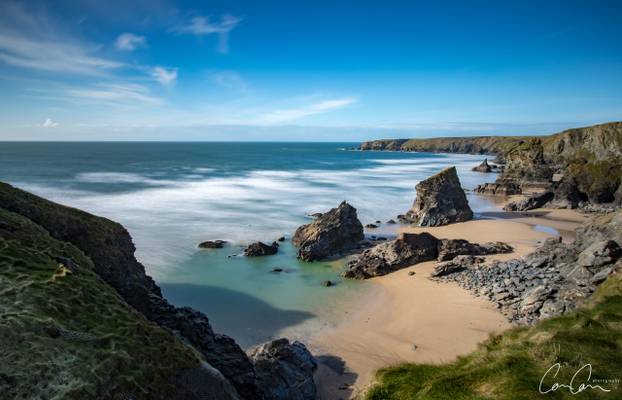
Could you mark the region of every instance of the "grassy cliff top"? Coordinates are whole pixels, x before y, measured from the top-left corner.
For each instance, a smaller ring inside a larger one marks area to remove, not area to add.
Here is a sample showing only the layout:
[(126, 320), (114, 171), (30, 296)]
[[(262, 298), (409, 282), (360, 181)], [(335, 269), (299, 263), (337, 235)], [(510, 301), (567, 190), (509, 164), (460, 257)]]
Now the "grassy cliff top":
[(175, 390), (173, 382), (176, 376), (199, 365), (199, 358), (194, 352), (171, 334), (150, 322), (123, 301), (116, 292), (93, 271), (92, 261), (73, 245), (55, 239), (42, 227), (19, 215), (0, 208), (0, 332), (0, 392), (3, 398), (74, 399), (102, 398), (109, 399), (168, 399)]

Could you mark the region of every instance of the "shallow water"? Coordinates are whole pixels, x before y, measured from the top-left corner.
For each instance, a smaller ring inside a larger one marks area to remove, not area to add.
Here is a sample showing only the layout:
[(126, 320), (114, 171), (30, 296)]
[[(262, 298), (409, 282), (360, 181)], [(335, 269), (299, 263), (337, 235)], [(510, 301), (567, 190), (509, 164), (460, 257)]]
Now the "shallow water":
[[(277, 255), (263, 258), (226, 257), (242, 250), (242, 245), (258, 240), (269, 242), (283, 235), (289, 238), (298, 225), (311, 221), (305, 214), (325, 211), (346, 200), (356, 207), (363, 224), (392, 218), (408, 210), (414, 198), (416, 183), (450, 165), (456, 165), (464, 188), (471, 189), (481, 182), (493, 182), (496, 175), (470, 172), (485, 156), (344, 151), (355, 144), (316, 143), (0, 143), (0, 179), (48, 198), (116, 220), (128, 228), (137, 246), (137, 257), (162, 287), (166, 297), (177, 305), (189, 305), (206, 312), (216, 330), (233, 335), (244, 347), (276, 336), (285, 329), (303, 334), (336, 322), (360, 293), (366, 290), (366, 283), (339, 280), (341, 262), (305, 263), (295, 260), (295, 249), (286, 240)], [(469, 201), (476, 214), (498, 208), (485, 198), (469, 195)], [(197, 243), (210, 239), (224, 239), (231, 243), (221, 250), (197, 250)], [(340, 283), (327, 289), (320, 284), (329, 279)], [(274, 267), (283, 267), (290, 272), (272, 273)], [(382, 225), (378, 232), (390, 230), (390, 226)]]

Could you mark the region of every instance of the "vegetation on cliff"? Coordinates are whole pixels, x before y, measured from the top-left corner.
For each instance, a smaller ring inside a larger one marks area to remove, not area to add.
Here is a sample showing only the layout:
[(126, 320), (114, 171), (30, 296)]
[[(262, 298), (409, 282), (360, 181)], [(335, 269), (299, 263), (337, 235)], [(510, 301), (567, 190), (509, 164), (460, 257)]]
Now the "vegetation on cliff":
[(92, 261), (80, 250), (69, 243), (56, 240), (42, 227), (19, 215), (0, 208), (0, 364), (0, 392), (3, 398), (77, 399), (96, 398), (121, 399), (132, 397), (136, 399), (171, 399), (178, 390), (177, 386), (184, 373), (200, 367), (200, 359), (192, 349), (130, 307), (120, 296), (95, 273)]

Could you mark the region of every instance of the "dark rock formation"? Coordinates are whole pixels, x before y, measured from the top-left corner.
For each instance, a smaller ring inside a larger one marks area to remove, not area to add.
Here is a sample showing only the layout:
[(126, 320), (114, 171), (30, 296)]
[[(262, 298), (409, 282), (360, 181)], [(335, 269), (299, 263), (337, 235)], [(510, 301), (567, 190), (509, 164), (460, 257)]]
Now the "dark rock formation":
[(343, 274), (344, 277), (358, 279), (366, 279), (371, 277), (384, 275), (421, 262), (434, 260), (445, 261), (461, 255), (482, 255), (511, 252), (512, 248), (507, 244), (499, 242), (483, 244), (483, 245), (471, 243), (465, 240), (454, 240), (444, 239), (440, 240), (425, 232), (420, 234), (408, 233), (402, 233), (397, 239), (379, 244), (365, 251), (356, 259), (348, 263), (347, 268)]
[(219, 371), (235, 388), (240, 396), (245, 399), (263, 399), (265, 388), (257, 381), (256, 368), (239, 346), (228, 336), (214, 333), (206, 316), (202, 313), (187, 307), (175, 307), (162, 297), (161, 290), (145, 272), (143, 265), (138, 262), (134, 256), (135, 247), (129, 234), (121, 224), (76, 209), (57, 204), (13, 187), (4, 183), (0, 183), (0, 208), (22, 216), (45, 229), (54, 240), (70, 243), (77, 248), (92, 261), (92, 270), (118, 293), (123, 300), (151, 321), (173, 332), (198, 351), (210, 365)]
[(524, 198), (518, 201), (509, 203), (503, 207), (503, 210), (508, 211), (525, 211), (543, 207), (548, 203), (553, 200), (555, 196), (553, 192), (549, 191), (544, 192), (535, 194)]
[(378, 228), (379, 227), (375, 224), (371, 223), (365, 225), (365, 228), (372, 229)]
[(455, 167), (450, 167), (417, 184), (416, 189), (417, 195), (412, 208), (405, 216), (406, 220), (413, 222), (421, 226), (438, 226), (458, 222), (466, 221), (473, 218), (473, 213), (469, 206), (464, 192), (461, 186)]
[(360, 241), (364, 239), (363, 227), (357, 217), (356, 209), (344, 201), (336, 208), (332, 209), (311, 223), (300, 227), (296, 231), (291, 242), (298, 248), (298, 258), (307, 261), (314, 261), (324, 259), (339, 252), (356, 247)]
[(277, 400), (315, 400), (316, 394), (316, 389), (313, 378), (313, 373), (317, 367), (317, 363), (311, 354), (302, 343), (296, 341), (291, 343), (286, 339), (277, 339), (257, 347), (249, 351), (249, 356), (257, 367), (260, 385), (266, 389), (266, 398)]
[(544, 244), (534, 252), (523, 258), (504, 262), (494, 262), (489, 265), (479, 265), (457, 270), (437, 279), (456, 282), (463, 287), (496, 303), (498, 308), (513, 322), (524, 324), (531, 324), (541, 319), (556, 316), (574, 309), (590, 296), (596, 286), (606, 280), (609, 275), (622, 268), (620, 241), (622, 237), (622, 210), (597, 217), (586, 223), (576, 231), (577, 237), (574, 243), (564, 243), (556, 238), (547, 239)]
[(366, 250), (355, 260), (350, 262), (347, 269), (343, 274), (345, 278), (366, 279), (371, 277), (384, 275), (397, 270), (420, 262), (432, 260), (436, 258), (438, 254), (437, 246), (440, 240), (427, 233), (415, 234), (403, 233), (395, 240), (389, 241), (375, 246), (370, 249)]
[(492, 169), (490, 165), (488, 164), (487, 159), (483, 159), (485, 160), (479, 165), (473, 168), (472, 169), (472, 170), (477, 172), (488, 173), (492, 171)]
[(396, 221), (392, 219), (390, 219), (385, 223), (390, 224), (396, 224)]
[(329, 287), (334, 286), (334, 283), (330, 280), (326, 280), (322, 282), (322, 285), (325, 287)]
[(227, 242), (228, 241), (220, 240), (212, 240), (214, 241), (209, 240), (211, 241), (207, 241), (201, 242), (198, 246), (199, 248), (208, 249), (219, 249), (223, 247)]
[(265, 244), (262, 242), (256, 242), (249, 245), (244, 251), (244, 255), (250, 257), (273, 255), (277, 253), (279, 247), (278, 243), (274, 242), (270, 245)]

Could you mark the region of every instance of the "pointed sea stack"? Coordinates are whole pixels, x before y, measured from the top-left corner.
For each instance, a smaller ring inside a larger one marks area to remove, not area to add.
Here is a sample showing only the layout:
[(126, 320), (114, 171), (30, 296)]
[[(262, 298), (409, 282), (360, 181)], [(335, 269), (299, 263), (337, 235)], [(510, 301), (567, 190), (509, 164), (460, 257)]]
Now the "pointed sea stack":
[(469, 206), (464, 192), (461, 186), (455, 167), (449, 167), (425, 180), (416, 185), (417, 196), (411, 210), (405, 215), (404, 219), (411, 223), (415, 223), (420, 226), (438, 226), (445, 225), (456, 222), (461, 222), (473, 219), (473, 213)]

